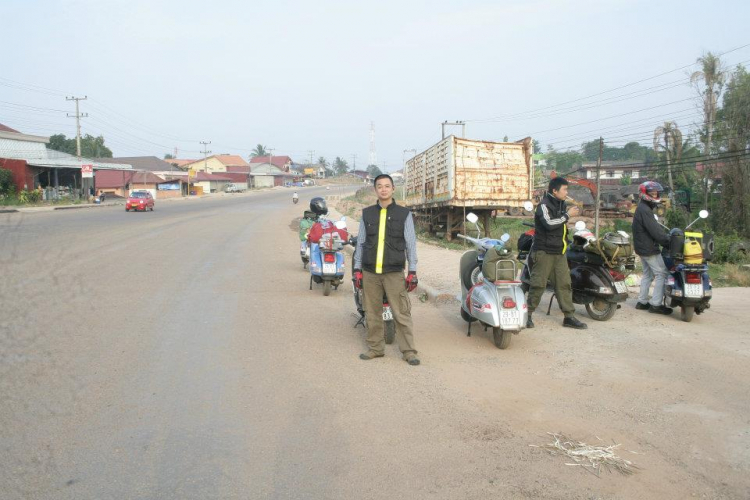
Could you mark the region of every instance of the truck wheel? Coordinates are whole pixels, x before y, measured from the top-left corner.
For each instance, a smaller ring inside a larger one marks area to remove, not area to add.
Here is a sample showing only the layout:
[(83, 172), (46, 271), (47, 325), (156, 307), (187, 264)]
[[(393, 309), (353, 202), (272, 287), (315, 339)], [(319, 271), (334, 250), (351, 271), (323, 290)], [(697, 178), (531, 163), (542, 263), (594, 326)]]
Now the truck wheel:
[(599, 321), (605, 321), (611, 319), (617, 309), (617, 304), (613, 303), (610, 303), (600, 299), (595, 299), (593, 302), (585, 304), (586, 311), (592, 319)]
[(324, 296), (329, 296), (331, 292), (331, 282), (330, 280), (326, 280), (325, 282), (324, 280), (324, 288), (323, 292)]
[(682, 321), (689, 322), (693, 319), (694, 314), (695, 310), (694, 306), (682, 306), (680, 316)]
[(505, 331), (498, 327), (493, 327), (493, 337), (494, 343), (498, 349), (505, 349), (509, 347), (512, 337), (512, 333), (509, 331)]
[(394, 343), (395, 338), (396, 329), (394, 321), (385, 321), (384, 324), (385, 339), (385, 343), (389, 345)]

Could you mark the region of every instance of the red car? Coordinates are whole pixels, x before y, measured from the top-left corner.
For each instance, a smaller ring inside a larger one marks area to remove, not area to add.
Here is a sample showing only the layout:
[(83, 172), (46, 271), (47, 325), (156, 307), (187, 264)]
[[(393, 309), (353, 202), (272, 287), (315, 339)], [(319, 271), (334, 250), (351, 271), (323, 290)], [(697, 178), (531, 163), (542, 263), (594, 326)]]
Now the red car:
[(154, 210), (154, 199), (150, 193), (146, 191), (134, 191), (129, 197), (126, 202), (126, 212), (131, 210), (140, 211)]

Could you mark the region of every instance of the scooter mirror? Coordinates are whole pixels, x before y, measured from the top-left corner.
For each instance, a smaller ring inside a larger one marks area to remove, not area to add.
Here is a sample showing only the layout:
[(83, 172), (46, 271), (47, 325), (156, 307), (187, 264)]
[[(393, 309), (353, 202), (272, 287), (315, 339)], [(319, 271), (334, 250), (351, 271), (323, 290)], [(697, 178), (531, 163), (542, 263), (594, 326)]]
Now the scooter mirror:
[(654, 214), (654, 219), (658, 221), (659, 219), (657, 214)]
[(473, 213), (469, 213), (468, 215), (467, 213), (466, 219), (471, 223), (476, 224), (478, 221), (478, 217), (477, 215)]
[(500, 238), (501, 241), (505, 243), (506, 242), (510, 240), (510, 236), (508, 233), (504, 233)]
[(574, 228), (578, 231), (586, 229), (586, 223), (583, 221), (580, 220), (576, 222)]
[(709, 212), (708, 211), (704, 209), (699, 212), (699, 217), (703, 219), (707, 218), (709, 216)]
[(530, 201), (525, 201), (523, 205), (523, 207), (525, 210), (530, 212), (533, 211), (533, 203)]

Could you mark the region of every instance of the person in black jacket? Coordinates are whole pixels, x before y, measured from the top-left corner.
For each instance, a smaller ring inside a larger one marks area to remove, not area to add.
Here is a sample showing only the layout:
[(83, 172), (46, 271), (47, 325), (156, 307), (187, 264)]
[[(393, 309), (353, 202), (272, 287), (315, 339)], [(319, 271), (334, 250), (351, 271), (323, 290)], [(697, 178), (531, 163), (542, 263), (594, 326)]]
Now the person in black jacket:
[(570, 218), (578, 215), (580, 210), (576, 205), (567, 210), (566, 204), (568, 181), (561, 177), (555, 177), (550, 181), (547, 192), (537, 207), (535, 215), (535, 230), (534, 241), (531, 251), (531, 258), (534, 264), (531, 270), (530, 285), (528, 296), (528, 313), (527, 328), (533, 328), (532, 314), (537, 307), (546, 288), (548, 280), (552, 279), (558, 303), (565, 316), (562, 326), (579, 329), (586, 329), (587, 325), (575, 318), (570, 275), (566, 254), (568, 245), (567, 232), (567, 223)]
[[(660, 246), (668, 246), (670, 239), (656, 219), (653, 210), (661, 202), (660, 198), (663, 188), (658, 182), (648, 181), (640, 185), (640, 201), (634, 215), (632, 226), (635, 253), (640, 257), (643, 269), (640, 291), (636, 309), (647, 310), (652, 313), (671, 315), (673, 310), (663, 304), (665, 282), (668, 275), (668, 271), (661, 255)], [(652, 282), (654, 282), (654, 291), (649, 302), (649, 290)]]

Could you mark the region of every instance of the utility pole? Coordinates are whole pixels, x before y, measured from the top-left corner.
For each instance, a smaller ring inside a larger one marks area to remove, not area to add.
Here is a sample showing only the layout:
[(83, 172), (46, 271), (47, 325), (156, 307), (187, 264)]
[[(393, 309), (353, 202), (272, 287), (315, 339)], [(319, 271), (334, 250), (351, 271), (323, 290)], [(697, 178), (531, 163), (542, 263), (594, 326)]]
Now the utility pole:
[[(88, 113), (81, 114), (79, 110), (79, 102), (82, 100), (87, 100), (87, 96), (79, 97), (72, 96), (65, 99), (68, 101), (75, 101), (75, 114), (73, 115), (67, 114), (68, 117), (76, 117), (76, 146), (77, 156), (80, 164), (81, 158), (81, 133), (80, 118), (88, 117)], [(88, 190), (88, 181), (82, 177), (81, 180), (81, 185), (84, 196), (88, 196), (86, 191)]]
[(356, 160), (357, 156), (356, 154), (352, 154), (351, 157), (353, 162), (352, 166), (352, 170), (353, 172), (356, 171)]
[(466, 137), (465, 131), (466, 129), (466, 122), (464, 121), (459, 121), (451, 122), (445, 121), (441, 124), (442, 128), (442, 139), (445, 139), (445, 126), (448, 125), (453, 125), (458, 126), (459, 124), (462, 128), (462, 133), (461, 137), (464, 138)]
[(595, 235), (598, 239), (599, 235), (600, 217), (601, 182), (601, 167), (603, 152), (603, 139), (604, 138), (600, 137), (599, 146), (599, 154), (597, 164), (596, 185), (597, 193), (596, 191), (595, 212)]
[[(200, 143), (203, 147), (203, 151), (202, 152), (204, 155), (204, 172), (208, 173), (207, 172), (207, 155), (211, 153), (213, 151), (208, 150), (207, 147), (212, 142), (210, 141), (200, 141)], [(190, 193), (190, 171), (188, 171), (188, 196)], [(197, 173), (196, 171), (196, 175), (197, 177)]]
[[(268, 148), (269, 154), (269, 165), (272, 166), (273, 166), (272, 160), (273, 156), (273, 152), (275, 151), (275, 148)], [(271, 171), (269, 168), (269, 173), (271, 173)]]

